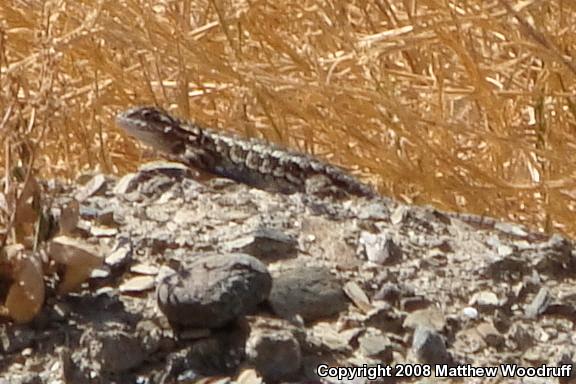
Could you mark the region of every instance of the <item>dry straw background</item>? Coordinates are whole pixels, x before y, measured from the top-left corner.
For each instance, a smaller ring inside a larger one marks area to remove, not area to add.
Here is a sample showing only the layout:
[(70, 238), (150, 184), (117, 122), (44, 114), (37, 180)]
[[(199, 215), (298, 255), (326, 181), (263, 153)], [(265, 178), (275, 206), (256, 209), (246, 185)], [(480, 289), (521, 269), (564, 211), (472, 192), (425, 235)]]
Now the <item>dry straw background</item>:
[(346, 168), (387, 195), (415, 204), (430, 204), (443, 209), (493, 215), (541, 229), (575, 235), (576, 159), (573, 153), (576, 143), (576, 2), (572, 0), (400, 0), (341, 1), (293, 0), (182, 0), (174, 1), (100, 0), (4, 0), (0, 2), (0, 139), (4, 185), (14, 178), (15, 167), (30, 168), (36, 178), (75, 178), (91, 170), (122, 175), (144, 160), (140, 146), (114, 126), (114, 114), (134, 104), (156, 104), (202, 124), (262, 138), (321, 157)]

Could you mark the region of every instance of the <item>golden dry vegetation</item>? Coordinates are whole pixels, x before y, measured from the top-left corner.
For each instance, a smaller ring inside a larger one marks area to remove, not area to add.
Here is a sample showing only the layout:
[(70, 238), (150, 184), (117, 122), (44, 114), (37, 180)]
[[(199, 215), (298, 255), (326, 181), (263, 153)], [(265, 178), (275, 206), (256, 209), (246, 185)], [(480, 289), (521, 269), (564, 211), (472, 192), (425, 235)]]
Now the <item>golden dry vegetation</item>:
[(12, 178), (17, 166), (37, 178), (76, 178), (79, 173), (94, 170), (122, 175), (142, 161), (140, 148), (114, 125), (114, 114), (134, 104), (156, 104), (208, 126), (238, 131), (245, 135), (262, 137), (340, 164), (374, 185), (383, 193), (410, 203), (430, 204), (443, 209), (487, 214), (525, 223), (536, 228), (575, 235), (576, 160), (572, 153), (576, 143), (576, 2), (569, 0), (380, 0), (365, 1), (265, 0), (181, 0), (177, 1), (99, 0), (4, 0), (0, 2), (0, 139), (5, 183)]

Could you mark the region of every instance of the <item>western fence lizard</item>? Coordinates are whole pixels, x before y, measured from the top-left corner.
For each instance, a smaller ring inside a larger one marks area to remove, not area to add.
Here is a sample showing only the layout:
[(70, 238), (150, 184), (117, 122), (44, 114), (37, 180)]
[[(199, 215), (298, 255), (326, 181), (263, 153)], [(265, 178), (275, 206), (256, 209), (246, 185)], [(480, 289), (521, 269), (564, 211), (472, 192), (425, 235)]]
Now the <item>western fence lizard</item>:
[(325, 163), (306, 155), (284, 149), (269, 143), (255, 139), (246, 139), (230, 134), (226, 134), (175, 118), (160, 108), (146, 106), (132, 108), (117, 115), (117, 122), (126, 132), (148, 145), (164, 153), (169, 159), (180, 162), (211, 174), (224, 177), (264, 190), (289, 194), (299, 192), (309, 192), (310, 185), (323, 184), (336, 191), (355, 196), (366, 197), (375, 197), (376, 193), (368, 186), (360, 182), (340, 168)]

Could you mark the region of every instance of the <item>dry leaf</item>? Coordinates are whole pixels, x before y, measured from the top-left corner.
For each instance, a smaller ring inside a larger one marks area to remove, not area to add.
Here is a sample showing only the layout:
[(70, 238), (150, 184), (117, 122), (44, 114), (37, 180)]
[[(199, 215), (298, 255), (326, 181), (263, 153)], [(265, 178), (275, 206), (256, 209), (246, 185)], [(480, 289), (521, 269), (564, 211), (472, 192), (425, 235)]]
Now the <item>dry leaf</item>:
[(13, 282), (9, 290), (5, 304), (9, 315), (16, 323), (26, 323), (32, 320), (39, 312), (44, 302), (45, 294), (45, 290), (41, 260), (34, 254), (25, 254), (22, 250), (17, 257), (13, 257), (11, 261), (14, 269)]

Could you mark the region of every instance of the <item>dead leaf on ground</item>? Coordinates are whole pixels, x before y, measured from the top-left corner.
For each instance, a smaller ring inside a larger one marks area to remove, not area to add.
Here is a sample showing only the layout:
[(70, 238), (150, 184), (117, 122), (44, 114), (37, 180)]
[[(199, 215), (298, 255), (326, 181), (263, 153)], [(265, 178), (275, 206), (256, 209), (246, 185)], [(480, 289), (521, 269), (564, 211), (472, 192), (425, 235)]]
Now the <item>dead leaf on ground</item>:
[(26, 323), (32, 320), (39, 312), (44, 302), (45, 296), (45, 289), (43, 277), (42, 263), (38, 253), (25, 253), (23, 246), (17, 250), (7, 257), (7, 262), (11, 265), (13, 273), (12, 277), (13, 282), (10, 287), (4, 304), (8, 314), (16, 323)]

